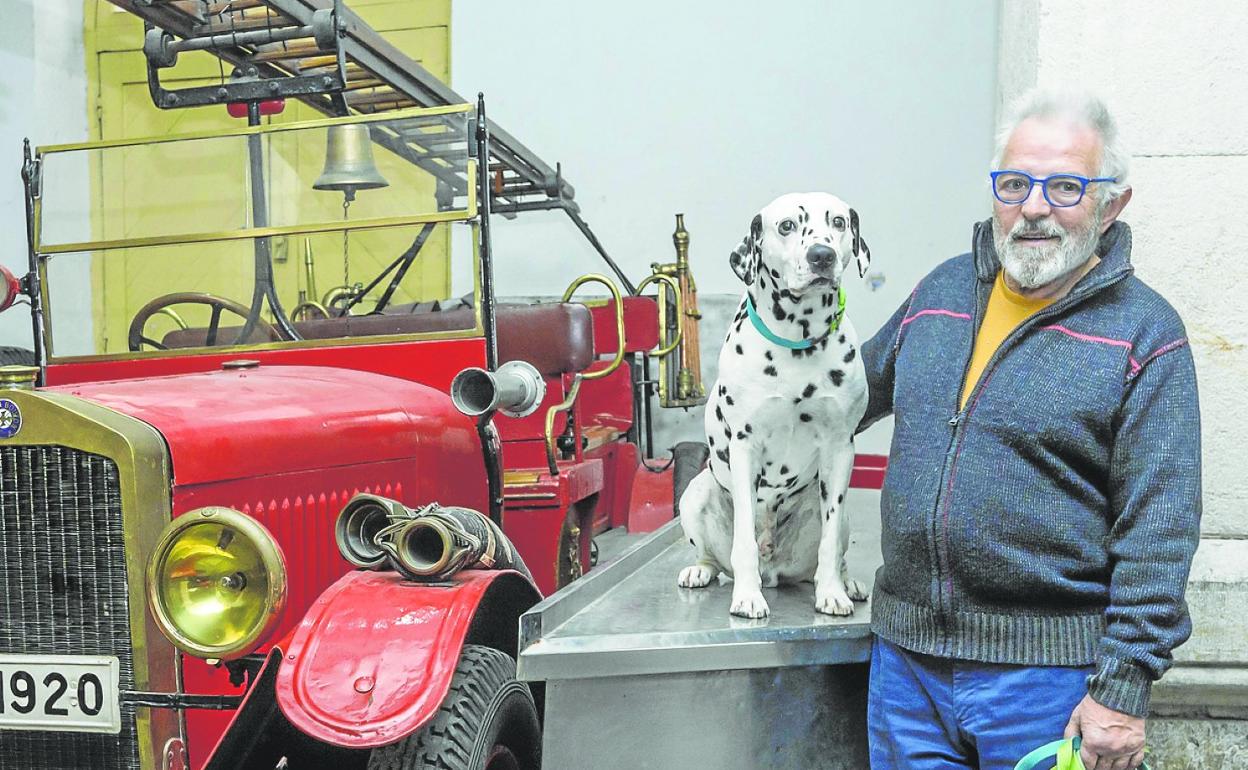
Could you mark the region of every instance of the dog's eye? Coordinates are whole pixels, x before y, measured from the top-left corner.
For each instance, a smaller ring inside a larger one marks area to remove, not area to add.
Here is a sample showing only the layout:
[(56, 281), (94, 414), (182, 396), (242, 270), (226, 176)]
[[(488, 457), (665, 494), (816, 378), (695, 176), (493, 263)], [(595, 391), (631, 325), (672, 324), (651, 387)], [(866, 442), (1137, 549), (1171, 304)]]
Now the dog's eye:
[(790, 234), (796, 230), (796, 223), (790, 219), (785, 219), (779, 223), (778, 230), (781, 235), (786, 235)]
[(844, 217), (840, 216), (837, 216), (832, 219), (832, 225), (835, 229), (839, 231), (843, 231), (846, 226), (846, 222)]

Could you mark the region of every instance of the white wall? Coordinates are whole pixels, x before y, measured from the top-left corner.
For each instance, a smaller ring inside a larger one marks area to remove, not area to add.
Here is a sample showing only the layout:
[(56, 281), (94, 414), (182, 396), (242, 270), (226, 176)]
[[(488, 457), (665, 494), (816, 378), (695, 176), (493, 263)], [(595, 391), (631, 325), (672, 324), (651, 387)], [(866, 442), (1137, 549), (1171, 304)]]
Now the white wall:
[[(23, 138), (30, 137), (32, 146), (86, 140), (87, 134), (86, 74), (83, 47), (83, 0), (0, 0), (0, 262), (20, 277), (28, 271), (22, 180), (20, 176)], [(0, 314), (0, 345), (32, 346), (29, 314), (23, 305)], [(88, 276), (81, 269), (60, 277), (64, 296), (89, 297)], [(81, 171), (77, 192), (85, 201), (90, 191), (85, 166)], [(73, 330), (73, 334), (90, 336), (90, 313), (83, 312), (83, 323)]]
[[(972, 222), (991, 213), (986, 182), (995, 109), (997, 6), (996, 0), (959, 0), (947, 3), (879, 2), (634, 2), (626, 5), (555, 0), (515, 3), (455, 0), (452, 28), (452, 86), (466, 98), (484, 90), (490, 116), (550, 163), (561, 161), (588, 221), (626, 272), (636, 280), (656, 261), (670, 261), (673, 213), (684, 212), (691, 235), (691, 259), (701, 296), (742, 290), (725, 259), (756, 211), (778, 194), (801, 190), (833, 191), (855, 206), (884, 285), (874, 294), (855, 278), (849, 285), (848, 312), (863, 337), (877, 328), (932, 266), (969, 248)], [(577, 274), (601, 269), (599, 260), (562, 213), (535, 213), (495, 226), (500, 294), (556, 294)], [(859, 449), (887, 451), (886, 426), (865, 437)], [(722, 330), (705, 329), (703, 335), (721, 340)]]

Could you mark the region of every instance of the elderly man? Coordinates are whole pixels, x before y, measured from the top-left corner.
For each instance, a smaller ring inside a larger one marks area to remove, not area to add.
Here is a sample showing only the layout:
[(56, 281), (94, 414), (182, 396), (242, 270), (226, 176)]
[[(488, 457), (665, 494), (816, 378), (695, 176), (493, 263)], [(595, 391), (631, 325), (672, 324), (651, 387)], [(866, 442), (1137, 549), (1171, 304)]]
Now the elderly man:
[(882, 503), (884, 561), (875, 586), (872, 626), (877, 635), (871, 669), (869, 720), (873, 768), (1011, 768), (1027, 751), (1064, 735), (1081, 737), (1081, 756), (1088, 770), (1124, 770), (1142, 762), (1150, 686), (1170, 665), (1171, 651), (1191, 633), (1183, 594), (1198, 535), (1201, 499), (1198, 409), (1194, 367), (1183, 324), (1173, 307), (1132, 273), (1130, 229), (1116, 220), (1132, 196), (1113, 118), (1097, 99), (1035, 92), (1019, 101), (1000, 133), (991, 178), (994, 199), (992, 220), (975, 226), (971, 253), (946, 261), (920, 282), (913, 294), (862, 350), (871, 388), (864, 426), (890, 413), (896, 418)]

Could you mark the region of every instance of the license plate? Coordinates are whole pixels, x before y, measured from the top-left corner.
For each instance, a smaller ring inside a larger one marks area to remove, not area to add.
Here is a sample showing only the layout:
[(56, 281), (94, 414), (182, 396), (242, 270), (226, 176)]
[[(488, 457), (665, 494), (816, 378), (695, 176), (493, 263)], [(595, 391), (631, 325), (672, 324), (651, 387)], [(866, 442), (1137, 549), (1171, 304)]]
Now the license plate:
[(98, 656), (24, 655), (0, 654), (0, 730), (36, 730), (109, 733), (120, 733), (119, 686), (119, 663), (116, 657)]

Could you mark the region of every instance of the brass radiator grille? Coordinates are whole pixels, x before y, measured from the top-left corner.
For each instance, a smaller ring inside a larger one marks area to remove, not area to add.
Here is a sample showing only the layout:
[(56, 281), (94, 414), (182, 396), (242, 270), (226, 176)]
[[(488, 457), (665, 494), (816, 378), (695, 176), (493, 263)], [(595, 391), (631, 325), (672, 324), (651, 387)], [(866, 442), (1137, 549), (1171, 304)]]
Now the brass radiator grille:
[[(119, 658), (121, 690), (135, 689), (120, 488), (117, 465), (108, 458), (60, 446), (1, 446), (0, 451), (0, 653), (107, 655)], [(57, 732), (0, 731), (0, 768), (122, 770), (139, 770), (134, 708), (123, 704), (121, 735)]]

